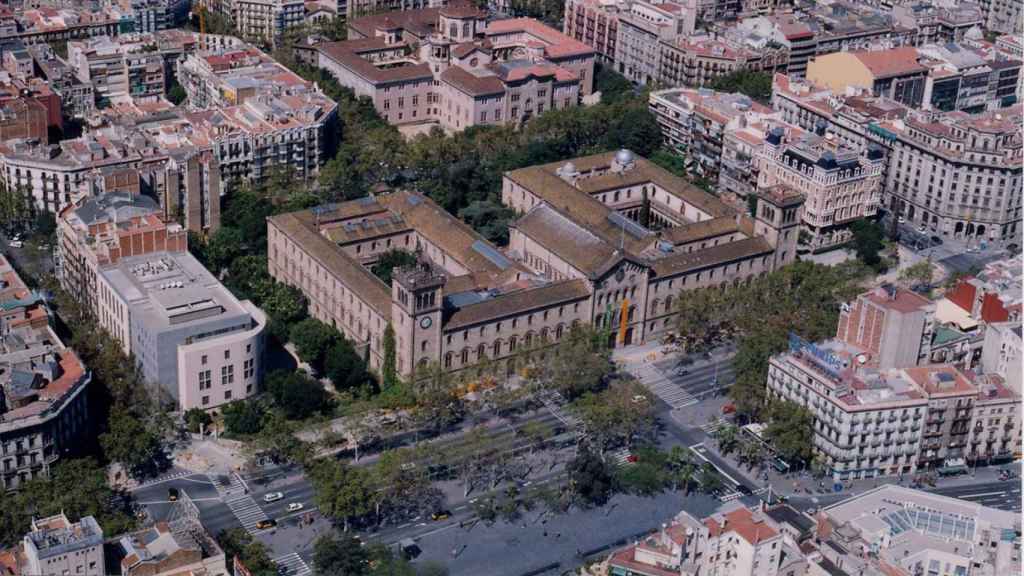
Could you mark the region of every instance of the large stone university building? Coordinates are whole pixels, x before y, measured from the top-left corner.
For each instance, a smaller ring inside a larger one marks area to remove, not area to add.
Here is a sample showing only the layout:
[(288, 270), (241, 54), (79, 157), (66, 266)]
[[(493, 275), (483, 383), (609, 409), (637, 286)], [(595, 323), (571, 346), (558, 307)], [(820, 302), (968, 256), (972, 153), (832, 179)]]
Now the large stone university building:
[[(404, 375), (432, 362), (456, 371), (487, 359), (514, 371), (519, 351), (560, 340), (575, 324), (592, 324), (607, 331), (611, 346), (634, 344), (658, 337), (671, 323), (674, 301), (682, 290), (738, 283), (794, 260), (803, 196), (779, 186), (759, 196), (755, 218), (737, 212), (714, 197), (626, 150), (511, 171), (504, 176), (501, 201), (521, 215), (510, 227), (510, 245), (501, 251), (421, 194), (403, 191), (272, 217), (268, 220), (269, 272), (278, 280), (299, 287), (308, 298), (313, 315), (340, 330), (355, 343), (369, 347), (370, 366), (379, 368), (383, 359), (383, 334), (390, 323), (396, 333), (398, 370)], [(391, 288), (369, 271), (382, 253), (397, 248), (419, 253), (419, 265), (396, 272)]]

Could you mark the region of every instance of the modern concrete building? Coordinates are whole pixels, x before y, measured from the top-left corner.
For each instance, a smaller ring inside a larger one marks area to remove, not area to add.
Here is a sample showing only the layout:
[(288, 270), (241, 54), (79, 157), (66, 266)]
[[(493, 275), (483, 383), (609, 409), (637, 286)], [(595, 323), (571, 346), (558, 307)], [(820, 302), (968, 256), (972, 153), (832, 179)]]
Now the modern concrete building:
[(248, 301), (239, 301), (187, 252), (154, 252), (128, 257), (99, 268), (97, 287), (98, 323), (118, 340), (126, 353), (134, 357), (147, 381), (159, 384), (162, 391), (183, 411), (193, 408), (211, 409), (258, 393), (262, 375), (263, 339), (266, 316)]
[(163, 95), (166, 83), (163, 60), (159, 54), (142, 50), (142, 46), (117, 42), (106, 36), (101, 36), (79, 41), (70, 41), (67, 47), (69, 64), (74, 70), (79, 80), (92, 85), (97, 107), (104, 108), (136, 98), (143, 99), (159, 98)]
[(91, 381), (91, 374), (72, 350), (65, 348), (50, 325), (50, 317), (42, 296), (29, 290), (6, 259), (0, 255), (0, 396), (0, 485), (5, 490), (14, 490), (31, 479), (48, 476), (51, 467), (61, 459), (77, 453), (91, 429), (88, 423), (88, 402), (87, 389)]
[(73, 523), (62, 513), (58, 515), (32, 521), (31, 530), (24, 538), (23, 551), (28, 565), (23, 573), (42, 576), (62, 576), (66, 575), (101, 576), (106, 574), (104, 551), (103, 531), (93, 516), (86, 516)]
[[(390, 323), (397, 335), (397, 367), (404, 376), (432, 362), (456, 372), (486, 360), (513, 373), (524, 360), (520, 352), (562, 339), (575, 324), (592, 324), (607, 333), (609, 345), (633, 344), (657, 338), (670, 327), (675, 297), (688, 288), (734, 284), (794, 261), (802, 196), (770, 193), (759, 196), (757, 216), (747, 216), (642, 158), (624, 150), (512, 171), (504, 176), (502, 202), (522, 216), (511, 225), (509, 249), (500, 251), (420, 194), (402, 191), (313, 210), (271, 217), (268, 222), (269, 271), (278, 280), (300, 288), (310, 301), (312, 315), (342, 330), (351, 341), (368, 348), (371, 368), (381, 367), (381, 336)], [(397, 274), (390, 288), (367, 270), (383, 251), (397, 248), (421, 253), (421, 265)], [(648, 219), (640, 222), (647, 205)]]
[(860, 347), (870, 354), (878, 366), (883, 369), (912, 366), (928, 363), (934, 327), (935, 305), (928, 299), (912, 291), (891, 286), (883, 286), (860, 295), (853, 301), (842, 306), (840, 313), (836, 338), (850, 345)]
[(379, 113), (392, 124), (436, 123), (448, 131), (459, 131), (471, 126), (520, 123), (547, 110), (577, 106), (581, 97), (593, 91), (594, 50), (532, 19), (524, 18), (485, 22), (484, 14), (475, 8), (461, 5), (382, 14), (356, 19), (349, 23), (349, 40), (315, 45), (319, 65), (360, 96), (370, 97)]
[(818, 515), (817, 535), (822, 541), (818, 551), (828, 562), (828, 574), (934, 574), (938, 575), (979, 574), (993, 575), (1018, 573), (1021, 569), (1021, 560), (1015, 549), (1019, 545), (1020, 515), (972, 502), (890, 484), (849, 497), (837, 504), (824, 507)]
[(62, 287), (70, 294), (77, 294), (97, 313), (99, 309), (97, 279), (101, 267), (118, 263), (122, 258), (166, 251), (183, 253), (187, 251), (187, 231), (180, 225), (166, 222), (162, 217), (162, 210), (151, 197), (128, 193), (116, 192), (89, 198), (74, 206), (70, 206), (60, 213), (57, 220), (57, 248), (56, 271)]
[(985, 331), (984, 342), (982, 350), (982, 366), (985, 373), (999, 375), (1005, 382), (1006, 386), (1018, 394), (1022, 394), (1022, 365), (1024, 361), (1022, 354), (1022, 329), (1020, 321), (1015, 322), (1007, 322), (988, 324)]

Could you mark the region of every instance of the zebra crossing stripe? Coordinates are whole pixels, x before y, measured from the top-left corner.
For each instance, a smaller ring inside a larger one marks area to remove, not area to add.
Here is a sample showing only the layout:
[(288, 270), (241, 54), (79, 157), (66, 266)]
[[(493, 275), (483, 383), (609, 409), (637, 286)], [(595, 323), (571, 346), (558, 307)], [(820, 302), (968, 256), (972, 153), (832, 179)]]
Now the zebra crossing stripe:
[(263, 511), (249, 495), (228, 499), (225, 503), (245, 529), (252, 535), (260, 530), (255, 527), (260, 521), (269, 519)]
[(308, 576), (312, 574), (312, 570), (298, 554), (293, 552), (288, 554), (282, 555), (272, 561), (280, 568), (285, 568), (282, 572), (288, 576)]

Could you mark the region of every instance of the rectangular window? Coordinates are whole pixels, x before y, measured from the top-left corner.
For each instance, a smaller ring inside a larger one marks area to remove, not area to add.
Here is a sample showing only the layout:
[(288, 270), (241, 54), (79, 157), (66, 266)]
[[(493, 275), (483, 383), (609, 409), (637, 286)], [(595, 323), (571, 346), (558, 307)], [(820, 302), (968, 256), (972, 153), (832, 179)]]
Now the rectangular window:
[(202, 355), (201, 358), (201, 363), (202, 365), (206, 365), (208, 362), (208, 356), (206, 355)]
[(234, 380), (233, 378), (234, 374), (233, 365), (229, 365), (225, 366), (222, 366), (222, 385), (232, 384)]
[(205, 390), (210, 388), (212, 379), (210, 370), (199, 371), (199, 390)]
[(230, 359), (230, 350), (225, 350), (224, 353), (224, 359), (226, 360)]
[(203, 396), (202, 399), (202, 405), (204, 405), (204, 406), (209, 404), (209, 396)]

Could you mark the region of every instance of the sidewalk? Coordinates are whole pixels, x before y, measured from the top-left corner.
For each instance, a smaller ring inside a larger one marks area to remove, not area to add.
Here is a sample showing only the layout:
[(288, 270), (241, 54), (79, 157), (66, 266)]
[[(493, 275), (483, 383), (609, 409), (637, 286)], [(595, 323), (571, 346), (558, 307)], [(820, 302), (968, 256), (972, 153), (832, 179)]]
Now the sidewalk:
[[(801, 472), (781, 474), (769, 466), (762, 469), (749, 470), (747, 466), (739, 462), (734, 453), (724, 457), (718, 450), (717, 443), (712, 439), (704, 444), (708, 449), (737, 469), (750, 481), (756, 481), (756, 485), (765, 485), (765, 475), (772, 488), (772, 494), (786, 496), (812, 496), (823, 493), (819, 492), (822, 487), (829, 493), (833, 493), (835, 482), (827, 477), (820, 480)], [(936, 478), (935, 488), (955, 487), (994, 482), (999, 481), (999, 471), (1008, 466), (1012, 467), (1019, 476), (1021, 469), (1021, 463), (1017, 462), (1007, 465), (978, 467), (969, 474), (957, 476)], [(925, 471), (901, 476), (885, 476), (848, 480), (842, 483), (843, 487), (840, 493), (848, 495), (861, 493), (885, 484), (900, 484), (909, 487), (916, 476), (925, 474)]]

